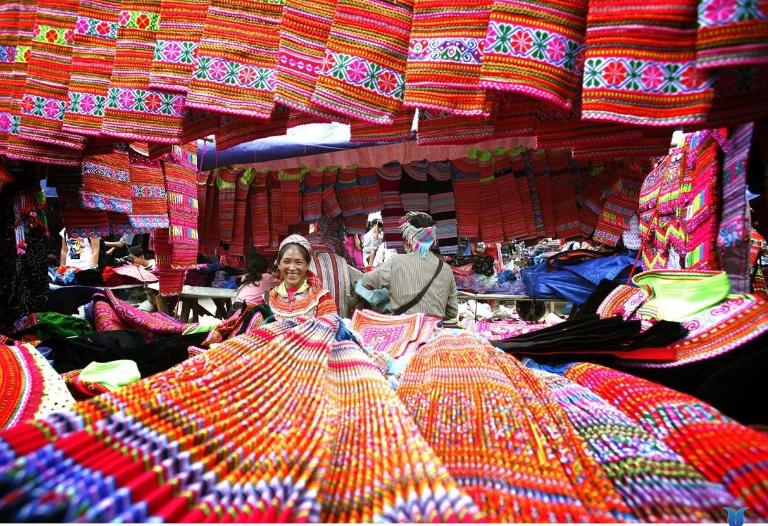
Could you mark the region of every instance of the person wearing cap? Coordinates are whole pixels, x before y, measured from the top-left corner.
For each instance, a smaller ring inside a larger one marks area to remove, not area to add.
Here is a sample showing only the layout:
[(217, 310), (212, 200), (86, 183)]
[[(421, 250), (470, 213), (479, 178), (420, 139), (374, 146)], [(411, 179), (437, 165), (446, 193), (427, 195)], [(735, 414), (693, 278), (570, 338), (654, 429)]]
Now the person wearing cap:
[(434, 221), (430, 215), (422, 212), (408, 212), (400, 226), (403, 236), (406, 253), (393, 256), (375, 270), (364, 275), (361, 284), (368, 289), (388, 288), (390, 295), (390, 304), (395, 314), (412, 313), (421, 313), (450, 322), (456, 321), (458, 312), (456, 284), (450, 266), (443, 263), (441, 257), (433, 252), (437, 234)]
[(309, 269), (312, 258), (312, 250), (309, 241), (302, 236), (294, 234), (284, 239), (280, 245), (276, 263), (281, 279), (280, 283), (268, 293), (268, 303), (273, 315), (277, 319), (287, 319), (302, 316), (320, 316), (337, 314), (336, 304), (330, 292), (323, 287), (320, 281)]

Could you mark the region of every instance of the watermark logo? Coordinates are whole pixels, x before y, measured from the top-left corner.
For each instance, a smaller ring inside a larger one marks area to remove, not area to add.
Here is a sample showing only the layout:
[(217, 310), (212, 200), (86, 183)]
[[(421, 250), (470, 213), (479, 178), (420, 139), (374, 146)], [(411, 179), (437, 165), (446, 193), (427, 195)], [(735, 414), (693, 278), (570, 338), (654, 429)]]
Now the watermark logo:
[(747, 508), (735, 508), (726, 507), (727, 514), (727, 518), (728, 526), (743, 526), (745, 518), (745, 513)]

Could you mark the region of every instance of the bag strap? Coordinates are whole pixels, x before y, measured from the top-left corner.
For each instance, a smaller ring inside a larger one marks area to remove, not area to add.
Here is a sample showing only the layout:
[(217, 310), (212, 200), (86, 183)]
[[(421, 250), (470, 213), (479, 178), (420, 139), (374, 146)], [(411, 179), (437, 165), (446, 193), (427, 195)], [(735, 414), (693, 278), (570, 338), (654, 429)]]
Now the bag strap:
[(439, 258), (439, 262), (436, 270), (434, 274), (430, 280), (426, 285), (415, 297), (405, 304), (399, 307), (393, 311), (393, 314), (398, 315), (404, 313), (418, 303), (422, 299), (426, 292), (430, 287), (439, 274), (443, 267), (443, 260)]

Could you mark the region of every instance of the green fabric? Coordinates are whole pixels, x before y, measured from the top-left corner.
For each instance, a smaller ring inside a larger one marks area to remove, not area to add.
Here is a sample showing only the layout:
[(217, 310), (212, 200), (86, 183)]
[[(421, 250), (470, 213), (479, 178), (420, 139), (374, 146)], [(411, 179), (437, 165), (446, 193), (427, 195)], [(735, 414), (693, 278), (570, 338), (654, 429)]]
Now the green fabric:
[(89, 322), (83, 319), (69, 315), (53, 312), (39, 312), (34, 314), (36, 322), (34, 325), (20, 331), (16, 334), (34, 334), (40, 341), (49, 337), (62, 337), (67, 338), (80, 336), (94, 332)]
[(223, 321), (211, 316), (203, 316), (199, 319), (198, 323), (188, 326), (183, 332), (184, 335), (200, 333), (207, 333), (219, 326)]
[(636, 275), (632, 281), (638, 286), (645, 289), (649, 294), (649, 299), (645, 302), (648, 307), (655, 310), (659, 319), (678, 322), (682, 322), (703, 310), (719, 303), (726, 299), (730, 291), (730, 282), (726, 272), (667, 271), (649, 271)]
[(80, 381), (97, 383), (102, 385), (111, 391), (117, 390), (121, 387), (137, 381), (141, 378), (139, 370), (135, 361), (131, 360), (118, 360), (104, 363), (98, 362), (92, 362), (80, 372), (79, 377)]

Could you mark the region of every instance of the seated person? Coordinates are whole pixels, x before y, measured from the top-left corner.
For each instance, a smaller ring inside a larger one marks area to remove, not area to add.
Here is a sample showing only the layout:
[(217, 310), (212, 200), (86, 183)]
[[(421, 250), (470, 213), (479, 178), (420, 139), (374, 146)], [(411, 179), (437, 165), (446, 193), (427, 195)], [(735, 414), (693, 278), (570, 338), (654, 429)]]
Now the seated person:
[(271, 310), (276, 319), (286, 319), (302, 316), (323, 316), (337, 313), (336, 305), (330, 292), (323, 288), (319, 280), (309, 269), (312, 253), (311, 246), (307, 239), (302, 236), (294, 234), (284, 239), (280, 245), (277, 260), (277, 264), (281, 279), (279, 285), (268, 293), (268, 303)]
[(448, 321), (455, 321), (458, 314), (457, 293), (454, 277), (449, 265), (442, 263), (442, 259), (431, 250), (437, 237), (435, 223), (430, 215), (422, 212), (407, 212), (401, 227), (406, 254), (394, 255), (375, 270), (362, 276), (362, 285), (369, 289), (389, 289), (391, 306), (395, 314), (412, 313), (422, 313)]
[(98, 267), (99, 257), (99, 245), (100, 241), (98, 237), (82, 238), (84, 237), (71, 237), (67, 234), (66, 229), (61, 229), (60, 234), (62, 241), (60, 256), (60, 264), (64, 266), (76, 268), (80, 271), (94, 269)]
[(150, 269), (154, 265), (154, 261), (147, 258), (142, 247), (138, 246), (128, 248), (128, 255), (123, 258), (116, 258), (111, 266), (119, 266), (128, 264), (132, 264), (146, 269)]
[(264, 302), (265, 294), (274, 288), (279, 282), (273, 274), (276, 270), (273, 264), (263, 254), (255, 253), (248, 256), (247, 260), (248, 266), (248, 272), (244, 277), (243, 283), (237, 290), (233, 307), (237, 308), (239, 304), (253, 305)]

